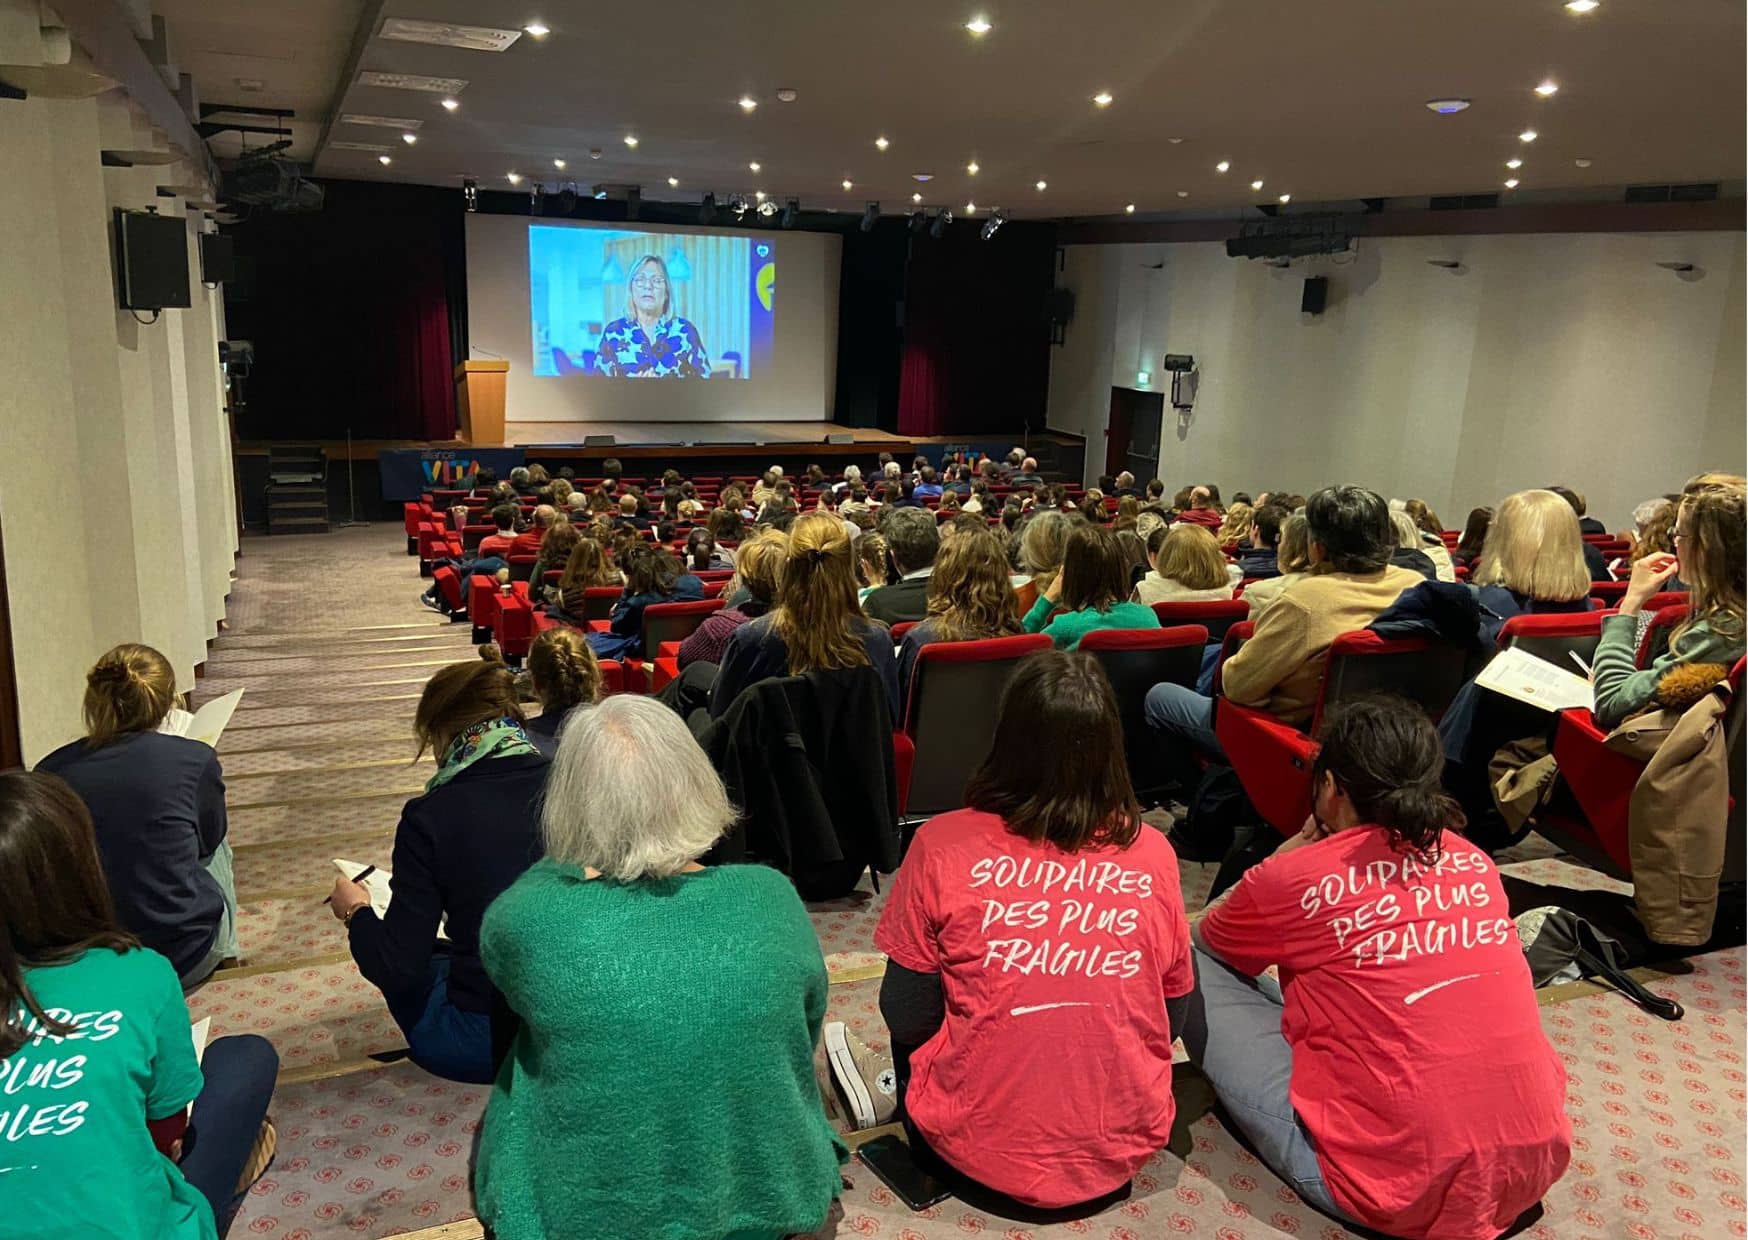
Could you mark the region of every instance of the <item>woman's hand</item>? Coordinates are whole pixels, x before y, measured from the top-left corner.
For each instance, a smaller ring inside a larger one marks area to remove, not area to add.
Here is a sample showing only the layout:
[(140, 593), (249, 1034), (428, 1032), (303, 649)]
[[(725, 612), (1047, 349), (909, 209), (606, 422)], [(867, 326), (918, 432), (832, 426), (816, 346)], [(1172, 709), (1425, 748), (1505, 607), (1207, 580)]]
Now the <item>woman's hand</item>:
[(1063, 574), (1059, 571), (1042, 592), (1042, 596), (1053, 605), (1059, 602), (1062, 592)]
[(1678, 558), (1673, 554), (1658, 552), (1633, 563), (1629, 586), (1622, 599), (1620, 611), (1627, 614), (1634, 614), (1641, 610), (1648, 599), (1660, 590), (1664, 584), (1675, 576), (1680, 567)]
[(338, 920), (345, 922), (353, 912), (370, 904), (369, 892), (364, 885), (342, 877), (337, 879), (329, 899), (331, 911)]

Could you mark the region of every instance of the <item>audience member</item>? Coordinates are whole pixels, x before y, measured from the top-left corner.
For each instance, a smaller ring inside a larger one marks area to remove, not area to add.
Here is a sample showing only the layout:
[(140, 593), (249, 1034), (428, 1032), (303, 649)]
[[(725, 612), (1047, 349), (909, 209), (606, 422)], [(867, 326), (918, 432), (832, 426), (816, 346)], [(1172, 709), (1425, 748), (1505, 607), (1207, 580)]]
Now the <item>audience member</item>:
[(936, 472), (932, 466), (925, 464), (917, 471), (918, 480), (914, 492), (917, 499), (938, 498), (943, 494), (943, 489), (938, 481)]
[(1132, 529), (1114, 529), (1128, 574), (1132, 590), (1150, 572), (1151, 562), (1147, 552), (1146, 542)]
[[(1426, 581), (1441, 580), (1437, 567), (1427, 551), (1420, 532), (1409, 515), (1403, 510), (1392, 510), (1389, 514), (1395, 545), (1389, 561), (1392, 565), (1419, 573)], [(1454, 581), (1454, 570), (1450, 580)]]
[[(556, 754), (561, 726), (576, 706), (593, 705), (602, 695), (602, 672), (594, 652), (582, 634), (573, 628), (557, 627), (542, 632), (534, 640), (526, 659), (532, 690), (541, 707), (541, 714), (526, 720), (523, 727), (531, 744), (549, 760)], [(487, 643), (480, 652), (489, 661), (502, 661), (496, 643)]]
[(1044, 481), (1042, 477), (1038, 472), (1038, 462), (1032, 456), (1025, 456), (1009, 478), (1010, 484), (1017, 487), (1022, 486), (1037, 486)]
[(1067, 1221), (1093, 1214), (1128, 1196), (1131, 1176), (1167, 1141), (1174, 1119), (1171, 1047), (1183, 1021), (1193, 977), (1177, 860), (1163, 835), (1142, 823), (1125, 765), (1119, 711), (1106, 675), (1092, 657), (1052, 651), (1024, 659), (1002, 693), (992, 746), (966, 789), (967, 808), (938, 816), (920, 828), (893, 883), (874, 941), (889, 959), (879, 1002), (893, 1045), (889, 1065), (838, 1022), (826, 1026), (827, 1061), (858, 1128), (902, 1118), (912, 1159), (974, 1207), (1031, 1224)]
[(725, 495), (724, 506), (712, 511), (706, 521), (705, 528), (718, 542), (738, 542), (743, 536), (743, 528), (744, 518), (738, 508), (729, 506)]
[(567, 560), (558, 585), (559, 598), (552, 614), (580, 627), (587, 622), (586, 591), (592, 588), (621, 585), (624, 577), (610, 562), (600, 542), (593, 536), (580, 537)]
[(1061, 649), (1075, 650), (1083, 636), (1094, 629), (1139, 629), (1159, 627), (1159, 621), (1149, 606), (1128, 600), (1132, 589), (1128, 569), (1116, 536), (1101, 525), (1076, 523), (1067, 539), (1061, 573), (1040, 590), (1039, 598), (1021, 622), (1027, 632), (1043, 632)]
[(51, 752), (35, 769), (62, 777), (85, 804), (93, 821), (97, 846), (120, 922), (140, 943), (167, 958), (186, 988), (204, 981), (222, 962), (238, 956), (237, 911), (221, 763), (211, 744), (160, 731), (177, 702), (174, 672), (167, 659), (151, 646), (125, 642), (102, 655), (87, 674), (83, 708), (86, 736)]
[[(476, 550), (477, 557), (481, 560), (507, 557), (513, 551), (518, 510), (514, 504), (499, 504), (492, 509), (491, 516), (496, 531), (483, 537)], [(463, 581), (468, 576), (464, 572)]]
[(1590, 579), (1585, 567), (1578, 522), (1570, 507), (1558, 496), (1546, 490), (1530, 490), (1505, 497), (1490, 522), (1483, 553), (1474, 569), (1470, 583), (1483, 607), (1483, 643), (1489, 647), (1505, 620), (1522, 613), (1579, 612), (1590, 611)]
[(1146, 485), (1145, 492), (1144, 510), (1158, 511), (1162, 514), (1169, 510), (1165, 497), (1165, 485), (1162, 480), (1156, 478), (1149, 481)]
[(528, 467), (528, 477), (530, 485), (537, 489), (549, 485), (551, 481), (551, 476), (545, 467), (538, 462)]
[(1679, 511), (1679, 496), (1674, 500), (1661, 497), (1638, 506), (1634, 512), (1635, 525), (1632, 549), (1628, 558), (1629, 564), (1657, 553), (1674, 554), (1674, 532)]
[(696, 630), (680, 643), (677, 665), (682, 669), (696, 663), (714, 667), (720, 663), (730, 637), (743, 624), (768, 612), (773, 604), (786, 553), (786, 536), (776, 531), (764, 531), (741, 545), (736, 560), (736, 576), (724, 592), (729, 604), (706, 617)]
[[(1290, 587), (1307, 576), (1310, 568), (1308, 526), (1305, 516), (1297, 512), (1282, 519), (1279, 539), (1275, 549), (1275, 562), (1279, 571), (1277, 575), (1254, 581), (1247, 585), (1242, 596), (1249, 609), (1248, 619), (1254, 622), (1265, 608)], [(1264, 506), (1274, 510), (1274, 504)]]
[(972, 485), (967, 476), (966, 466), (961, 463), (955, 463), (945, 468), (943, 484), (943, 498), (949, 493), (957, 495), (962, 501), (971, 494)]
[(1019, 562), (1022, 571), (1028, 574), (1041, 594), (1060, 574), (1069, 534), (1074, 525), (1067, 516), (1053, 510), (1037, 511), (1026, 520), (1019, 537)]
[[(1105, 496), (1100, 488), (1093, 488), (1084, 492), (1077, 510), (1090, 522), (1101, 525), (1109, 524), (1111, 517), (1104, 502)], [(1056, 484), (1052, 485), (1052, 498), (1056, 499)], [(1062, 503), (1067, 504), (1065, 488), (1062, 495)], [(1076, 506), (1068, 505), (1071, 509)]]
[(1014, 635), (1022, 632), (1015, 593), (1010, 580), (1006, 554), (998, 537), (984, 528), (957, 534), (943, 545), (934, 572), (927, 582), (926, 616), (905, 634), (898, 659), (898, 681), (906, 699), (917, 655), (923, 646), (938, 642), (956, 642)]
[[(1337, 706), (1326, 721), (1313, 768), (1314, 812), (1302, 831), (1245, 876), (1194, 928), (1197, 989), (1183, 1033), (1186, 1048), (1264, 1163), (1321, 1212), (1391, 1236), (1498, 1236), (1538, 1201), (1567, 1168), (1573, 1136), (1564, 1108), (1566, 1072), (1547, 1036), (1498, 872), (1486, 856), (1462, 837), (1463, 813), (1439, 789), (1439, 738), (1419, 708), (1398, 699), (1372, 699)], [(1278, 966), (1279, 983), (1261, 974)]]
[(889, 625), (909, 621), (919, 621), (928, 613), (929, 581), (940, 544), (937, 517), (924, 509), (900, 508), (890, 512), (880, 524), (891, 558), (896, 580), (869, 593), (861, 605), (868, 615)]
[(488, 906), (539, 856), (538, 807), (548, 763), (527, 737), (511, 674), (501, 663), (477, 660), (441, 668), (427, 683), (415, 712), (414, 731), (421, 755), (430, 747), (439, 763), (423, 794), (407, 802), (395, 833), (392, 900), (379, 918), (366, 887), (343, 876), (336, 881), (329, 901), (332, 913), (347, 927), (351, 954), (363, 976), (382, 991), (390, 1013), (407, 1039), (411, 1060), (437, 1077), (486, 1084), (496, 1077), (491, 1029), (494, 992), (479, 959), (480, 920)]
[(938, 512), (944, 514), (957, 515), (962, 511), (960, 497), (955, 491), (944, 491), (941, 497)]
[(773, 611), (739, 627), (730, 637), (711, 696), (711, 717), (721, 717), (741, 690), (762, 679), (871, 664), (886, 684), (890, 716), (897, 719), (900, 704), (893, 646), (888, 628), (866, 618), (857, 606), (852, 545), (840, 521), (828, 514), (808, 514), (797, 519), (791, 529)]
[(1453, 557), (1454, 565), (1466, 568), (1473, 572), (1476, 564), (1481, 558), (1494, 514), (1493, 508), (1483, 506), (1471, 509)]
[(1113, 529), (1118, 532), (1137, 530), (1139, 524), (1140, 506), (1139, 500), (1131, 494), (1119, 499)]
[(1199, 486), (1189, 489), (1187, 497), (1180, 491), (1180, 498), (1184, 499), (1187, 506), (1178, 511), (1177, 518), (1179, 522), (1186, 522), (1205, 527), (1211, 531), (1217, 530), (1223, 523), (1222, 515), (1213, 505), (1210, 489), (1205, 486)]
[(1551, 486), (1546, 489), (1558, 494), (1572, 506), (1579, 520), (1581, 534), (1596, 535), (1606, 534), (1607, 530), (1601, 521), (1587, 515), (1587, 501), (1582, 493), (1572, 488), (1563, 486)]
[(1139, 498), (1140, 493), (1137, 489), (1135, 476), (1131, 471), (1123, 470), (1116, 475), (1112, 492), (1120, 498), (1131, 497)]
[(597, 656), (603, 659), (641, 658), (645, 656), (642, 643), (643, 609), (653, 604), (701, 600), (704, 596), (703, 583), (696, 577), (683, 571), (679, 559), (665, 549), (639, 544), (629, 549), (621, 561), (625, 578), (624, 593), (612, 610), (607, 631), (590, 631), (587, 637)]
[(546, 573), (550, 571), (562, 571), (582, 536), (571, 522), (561, 517), (547, 531), (530, 574), (529, 582), (530, 596), (537, 600), (546, 597)]
[(734, 561), (719, 550), (715, 538), (707, 529), (695, 528), (687, 534), (685, 555), (687, 566), (693, 573), (727, 570), (734, 567)]
[(10, 1125), (0, 1148), (0, 1205), (15, 1236), (120, 1236), (172, 1240), (209, 1240), (226, 1235), (240, 1201), (273, 1156), (277, 1134), (266, 1118), (279, 1060), (268, 1041), (251, 1034), (216, 1038), (198, 1063), (188, 1013), (173, 965), (121, 927), (114, 911), (90, 816), (68, 785), (52, 774), (0, 771), (0, 1053)]
[(889, 581), (888, 549), (884, 536), (876, 531), (865, 531), (854, 543), (856, 558), (855, 566), (859, 606), (875, 590), (885, 587)]
[(1152, 569), (1134, 588), (1135, 601), (1148, 606), (1163, 602), (1230, 600), (1233, 596), (1233, 588), (1217, 538), (1206, 527), (1188, 523), (1157, 527), (1149, 537), (1147, 548)]
[(518, 466), (511, 470), (509, 477), (510, 484), (519, 495), (532, 496), (534, 489), (532, 480), (531, 472), (526, 466)]
[(1249, 546), (1254, 530), (1254, 509), (1248, 504), (1236, 501), (1227, 509), (1224, 519), (1215, 532), (1216, 545), (1223, 549), (1229, 547), (1240, 549)]
[(1278, 576), (1280, 571), (1277, 560), (1277, 552), (1280, 542), (1282, 525), (1289, 515), (1287, 510), (1275, 504), (1264, 504), (1253, 509), (1251, 545), (1240, 550), (1237, 565), (1241, 580), (1254, 581)]
[(616, 488), (623, 475), (623, 466), (617, 458), (606, 458), (602, 464), (603, 483), (610, 484)]

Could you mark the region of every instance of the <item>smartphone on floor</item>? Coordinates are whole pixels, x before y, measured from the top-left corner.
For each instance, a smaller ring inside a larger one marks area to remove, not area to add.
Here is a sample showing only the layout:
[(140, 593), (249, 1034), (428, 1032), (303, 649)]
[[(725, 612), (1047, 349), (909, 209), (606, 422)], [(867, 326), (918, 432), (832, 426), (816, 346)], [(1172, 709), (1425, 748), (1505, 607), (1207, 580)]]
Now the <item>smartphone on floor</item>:
[(922, 1211), (952, 1195), (947, 1184), (928, 1173), (918, 1166), (905, 1142), (897, 1136), (888, 1134), (872, 1139), (858, 1148), (857, 1157), (913, 1211)]

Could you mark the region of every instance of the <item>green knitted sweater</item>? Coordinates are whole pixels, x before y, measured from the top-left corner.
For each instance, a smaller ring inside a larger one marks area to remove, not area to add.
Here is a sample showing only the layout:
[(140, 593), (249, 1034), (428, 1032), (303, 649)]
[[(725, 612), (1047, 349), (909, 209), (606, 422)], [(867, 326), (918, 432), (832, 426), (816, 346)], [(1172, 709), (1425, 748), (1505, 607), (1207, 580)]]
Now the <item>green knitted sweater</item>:
[(542, 859), (527, 871), (486, 911), (480, 950), (487, 971), (523, 1023), (491, 1094), (476, 1162), (475, 1191), (480, 1218), (500, 1240), (715, 1240), (739, 1234), (775, 1236), (818, 1229), (840, 1189), (839, 1164), (848, 1156), (825, 1119), (813, 1059), (826, 1009), (828, 980), (817, 937), (789, 880), (761, 866), (723, 866), (658, 882), (630, 884), (585, 879), (579, 869)]

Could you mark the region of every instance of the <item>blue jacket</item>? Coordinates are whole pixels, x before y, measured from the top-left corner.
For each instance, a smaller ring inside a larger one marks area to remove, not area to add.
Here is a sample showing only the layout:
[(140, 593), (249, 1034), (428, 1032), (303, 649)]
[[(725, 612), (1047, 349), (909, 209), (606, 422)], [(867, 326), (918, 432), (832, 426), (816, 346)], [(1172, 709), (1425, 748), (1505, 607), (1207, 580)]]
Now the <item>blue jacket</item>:
[(705, 595), (701, 579), (687, 573), (677, 579), (672, 590), (666, 594), (656, 591), (622, 597), (612, 609), (608, 632), (589, 632), (588, 640), (598, 658), (612, 660), (643, 657), (642, 642), (642, 616), (645, 607), (654, 604), (701, 600)]

